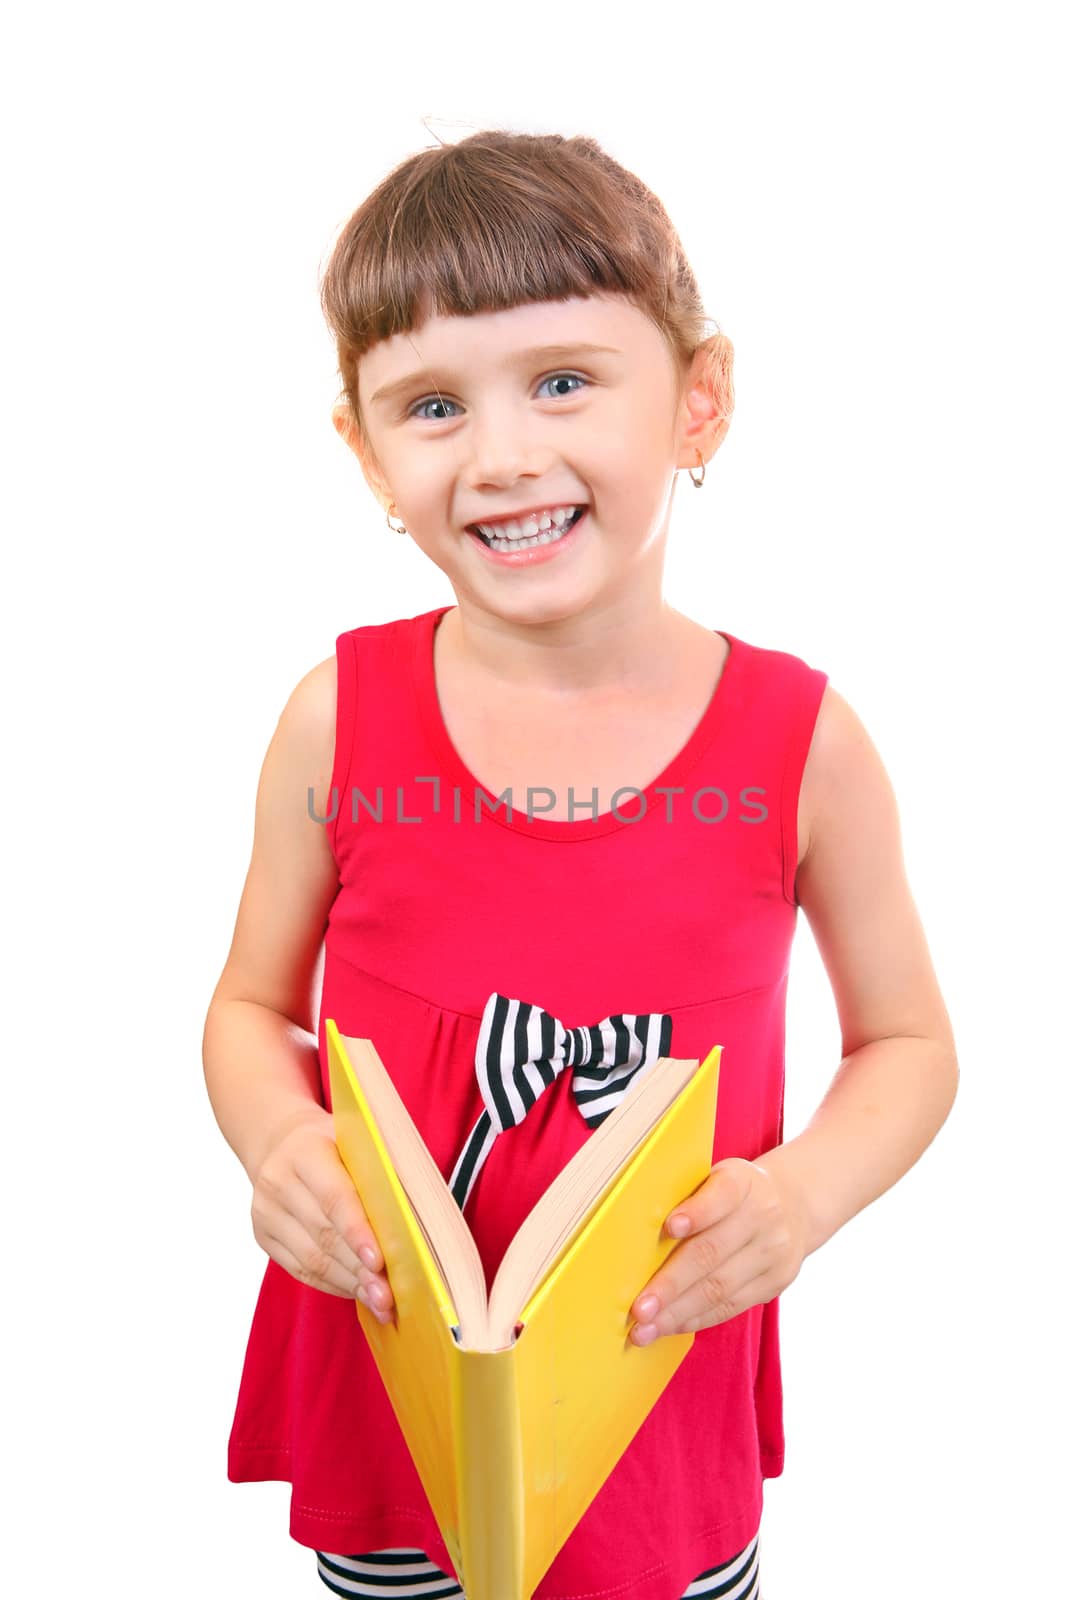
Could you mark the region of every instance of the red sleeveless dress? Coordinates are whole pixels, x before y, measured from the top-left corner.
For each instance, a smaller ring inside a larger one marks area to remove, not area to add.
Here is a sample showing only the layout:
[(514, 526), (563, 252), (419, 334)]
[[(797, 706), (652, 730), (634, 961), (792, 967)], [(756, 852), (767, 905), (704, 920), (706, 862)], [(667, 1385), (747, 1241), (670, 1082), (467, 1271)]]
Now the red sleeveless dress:
[[(492, 993), (540, 1006), (570, 1029), (594, 1026), (616, 1012), (670, 1015), (672, 1057), (700, 1058), (722, 1044), (713, 1159), (757, 1157), (783, 1140), (785, 990), (796, 921), (797, 803), (801, 777), (827, 676), (794, 655), (752, 645), (720, 630), (730, 649), (718, 686), (685, 746), (646, 791), (599, 797), (602, 815), (591, 817), (590, 795), (575, 793), (573, 823), (527, 815), (527, 795), (514, 794), (510, 820), (462, 763), (447, 733), (436, 694), (433, 635), (447, 608), (347, 631), (338, 638), (337, 742), (327, 829), (342, 884), (329, 915), (318, 1031), (323, 1105), (331, 1107), (324, 1029), (331, 1016), (343, 1033), (371, 1038), (446, 1180), (483, 1109), (474, 1057), (483, 1011)], [(777, 1299), (696, 1334), (691, 1350), (535, 1591), (538, 1600), (676, 1600), (696, 1574), (732, 1557), (759, 1532), (765, 1479), (783, 1472), (784, 1449)], [(355, 1302), (312, 1290), (269, 1259), (254, 1312), (228, 1447), (229, 1480), (291, 1482), (290, 1535), (310, 1548), (338, 1552), (417, 1548), (449, 1574), (450, 1561), (358, 1321)], [(491, 1287), (506, 1246), (529, 1210), (591, 1133), (564, 1071), (491, 1149), (463, 1207)]]

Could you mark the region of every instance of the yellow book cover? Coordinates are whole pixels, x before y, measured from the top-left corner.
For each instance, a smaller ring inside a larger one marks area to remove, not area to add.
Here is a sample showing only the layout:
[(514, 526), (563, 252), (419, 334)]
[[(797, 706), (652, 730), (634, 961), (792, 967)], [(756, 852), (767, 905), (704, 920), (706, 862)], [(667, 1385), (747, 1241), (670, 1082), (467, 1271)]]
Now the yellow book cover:
[(501, 1263), (488, 1299), (478, 1250), (464, 1218), (369, 1040), (347, 1037), (328, 1018), (325, 1027), (336, 1143), (382, 1251), (396, 1320), (383, 1326), (360, 1302), (353, 1302), (466, 1600), (528, 1600), (692, 1346), (693, 1333), (633, 1346), (629, 1306), (677, 1245), (661, 1232), (666, 1216), (710, 1175), (721, 1045), (699, 1062), (665, 1059), (594, 1132), (524, 1220)]

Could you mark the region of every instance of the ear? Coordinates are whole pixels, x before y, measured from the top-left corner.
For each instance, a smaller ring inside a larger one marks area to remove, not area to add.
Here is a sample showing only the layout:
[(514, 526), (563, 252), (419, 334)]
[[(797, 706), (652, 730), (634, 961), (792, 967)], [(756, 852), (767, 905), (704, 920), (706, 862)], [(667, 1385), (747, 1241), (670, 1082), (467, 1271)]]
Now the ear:
[(337, 402), (331, 410), (331, 420), (338, 434), (345, 443), (358, 452), (355, 440), (350, 406), (345, 402)]
[(698, 448), (706, 466), (721, 444), (728, 430), (734, 403), (732, 342), (721, 332), (704, 342), (694, 355), (681, 404), (679, 439), (680, 448), (693, 456), (692, 461), (681, 464), (696, 469)]
[(386, 512), (394, 500), (384, 482), (368, 445), (359, 432), (348, 404), (342, 401), (334, 405), (331, 412), (331, 420), (339, 436), (357, 457), (365, 480), (382, 507)]

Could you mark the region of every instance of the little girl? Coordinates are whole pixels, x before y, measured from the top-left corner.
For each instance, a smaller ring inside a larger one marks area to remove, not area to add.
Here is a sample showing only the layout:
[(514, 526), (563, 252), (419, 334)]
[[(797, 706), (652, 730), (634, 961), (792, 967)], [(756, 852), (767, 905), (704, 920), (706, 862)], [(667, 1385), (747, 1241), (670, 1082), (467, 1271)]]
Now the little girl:
[[(269, 1257), (251, 1329), (229, 1445), (229, 1479), (291, 1482), (290, 1537), (314, 1550), (322, 1582), (341, 1596), (462, 1594), (351, 1301), (395, 1315), (385, 1262), (333, 1140), (324, 1022), (373, 1041), (476, 1238), (489, 1287), (518, 1224), (646, 1065), (723, 1049), (709, 1178), (674, 1210), (690, 1227), (650, 1284), (635, 1286), (631, 1342), (695, 1333), (686, 1358), (534, 1592), (539, 1600), (677, 1600), (683, 1596), (758, 1597), (762, 1481), (784, 1470), (777, 1299), (809, 1255), (915, 1162), (949, 1112), (958, 1079), (952, 1033), (903, 869), (896, 808), (888, 778), (855, 712), (804, 659), (700, 625), (664, 602), (660, 580), (678, 471), (699, 487), (732, 415), (732, 343), (707, 325), (694, 276), (659, 200), (590, 139), (487, 132), (412, 156), (386, 177), (343, 228), (325, 273), (322, 304), (338, 347), (343, 396), (333, 415), (396, 534), (406, 534), (448, 578), (456, 604), (346, 631), (289, 696), (262, 766), (250, 867), (230, 952), (205, 1021), (204, 1067), (215, 1116), (251, 1180), (253, 1235)], [(783, 1144), (784, 1006), (797, 906), (803, 905), (834, 989), (846, 1052), (831, 1092), (804, 1133)]]

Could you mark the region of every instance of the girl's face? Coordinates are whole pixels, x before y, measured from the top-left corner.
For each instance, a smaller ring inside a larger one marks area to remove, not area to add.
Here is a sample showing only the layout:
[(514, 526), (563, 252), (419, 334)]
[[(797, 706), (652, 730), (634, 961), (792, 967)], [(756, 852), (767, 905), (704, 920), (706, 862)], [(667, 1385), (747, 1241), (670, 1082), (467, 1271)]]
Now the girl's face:
[[(606, 604), (648, 601), (659, 596), (666, 529), (677, 467), (697, 463), (692, 442), (704, 440), (701, 402), (691, 417), (686, 396), (677, 397), (675, 368), (664, 338), (644, 314), (617, 295), (534, 304), (466, 317), (433, 317), (415, 331), (374, 345), (360, 361), (359, 394), (368, 439), (382, 473), (354, 441), (366, 478), (385, 506), (395, 501), (397, 515), (422, 551), (445, 572), (463, 602), (517, 622), (553, 621)], [(570, 533), (527, 554), (496, 555), (468, 525), (508, 513), (573, 506), (588, 508)], [(336, 409), (334, 422), (343, 433), (343, 410)]]

